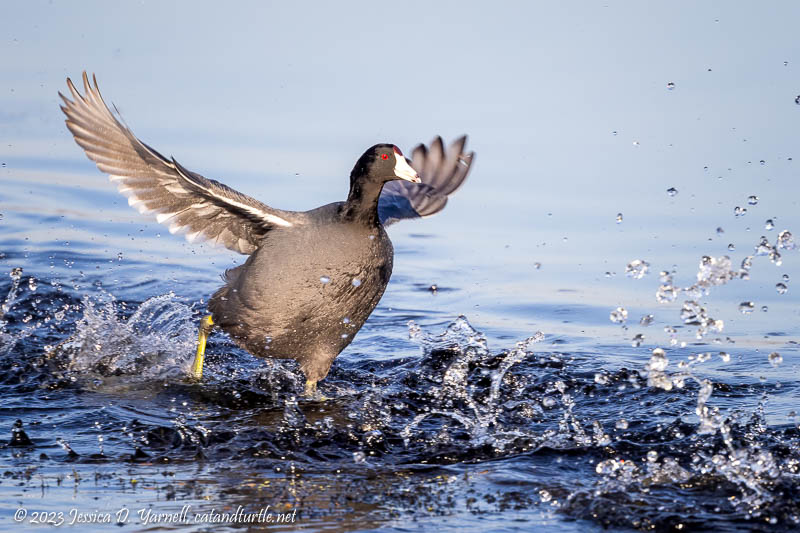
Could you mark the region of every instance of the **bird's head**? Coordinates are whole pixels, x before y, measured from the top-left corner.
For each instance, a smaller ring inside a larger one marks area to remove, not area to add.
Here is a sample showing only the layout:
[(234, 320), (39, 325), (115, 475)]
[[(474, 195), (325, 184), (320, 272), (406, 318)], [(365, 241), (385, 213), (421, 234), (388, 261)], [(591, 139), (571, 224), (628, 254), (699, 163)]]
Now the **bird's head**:
[(378, 144), (368, 149), (358, 160), (351, 174), (351, 182), (356, 179), (381, 184), (391, 180), (400, 179), (414, 183), (421, 183), (417, 172), (413, 169), (398, 147), (392, 144)]

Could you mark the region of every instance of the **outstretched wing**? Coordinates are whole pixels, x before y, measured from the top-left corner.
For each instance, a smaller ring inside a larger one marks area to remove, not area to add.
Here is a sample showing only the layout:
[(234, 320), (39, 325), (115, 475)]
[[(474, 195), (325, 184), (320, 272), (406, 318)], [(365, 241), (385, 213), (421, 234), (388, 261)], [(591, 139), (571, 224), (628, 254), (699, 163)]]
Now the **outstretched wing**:
[(69, 77), (67, 82), (73, 101), (59, 93), (65, 105), (61, 107), (66, 116), (66, 124), (77, 142), (100, 170), (110, 175), (110, 179), (118, 184), (119, 191), (128, 197), (128, 203), (143, 213), (154, 213), (159, 223), (168, 224), (170, 233), (185, 232), (189, 242), (204, 239), (220, 244), (233, 251), (249, 254), (256, 250), (262, 237), (270, 230), (302, 223), (297, 213), (277, 210), (238, 192), (217, 181), (206, 178), (183, 167), (174, 158), (169, 160), (141, 141), (113, 115), (102, 99), (95, 77), (91, 86), (85, 71), (83, 77), (85, 95), (79, 94)]
[(393, 180), (384, 185), (378, 204), (379, 218), (385, 226), (402, 219), (424, 217), (432, 215), (442, 210), (445, 206), (449, 195), (458, 189), (467, 177), (474, 158), (474, 152), (464, 153), (467, 136), (462, 136), (454, 141), (445, 151), (441, 137), (436, 137), (431, 143), (429, 148), (422, 144), (413, 149), (411, 166), (417, 171), (421, 179), (421, 183), (417, 184), (402, 180)]

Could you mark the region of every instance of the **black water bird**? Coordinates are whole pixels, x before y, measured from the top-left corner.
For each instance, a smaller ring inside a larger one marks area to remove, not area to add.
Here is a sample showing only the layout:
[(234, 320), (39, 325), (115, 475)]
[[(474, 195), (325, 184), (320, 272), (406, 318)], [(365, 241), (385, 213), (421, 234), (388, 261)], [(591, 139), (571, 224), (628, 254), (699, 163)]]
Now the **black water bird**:
[(306, 379), (305, 393), (314, 394), (317, 382), (325, 377), (335, 357), (350, 344), (383, 295), (393, 268), (393, 248), (384, 226), (401, 219), (429, 216), (443, 209), (449, 195), (465, 181), (475, 154), (465, 152), (466, 135), (459, 138), (446, 149), (438, 136), (429, 146), (417, 145), (409, 162), (393, 144), (377, 144), (361, 155), (351, 173), (347, 201), (331, 203), (305, 212), (278, 210), (183, 167), (173, 158), (168, 159), (138, 139), (105, 105), (94, 78), (91, 85), (85, 72), (83, 96), (67, 78), (72, 100), (61, 94), (67, 126), (86, 153), (141, 213), (154, 213), (159, 223), (168, 224), (171, 233), (185, 232), (189, 242), (204, 239), (249, 256), (243, 264), (225, 272), (225, 284), (209, 299), (209, 314), (201, 323), (197, 353), (192, 370), (195, 377), (201, 379), (207, 334), (216, 326), (225, 330), (237, 344), (256, 356), (297, 359)]

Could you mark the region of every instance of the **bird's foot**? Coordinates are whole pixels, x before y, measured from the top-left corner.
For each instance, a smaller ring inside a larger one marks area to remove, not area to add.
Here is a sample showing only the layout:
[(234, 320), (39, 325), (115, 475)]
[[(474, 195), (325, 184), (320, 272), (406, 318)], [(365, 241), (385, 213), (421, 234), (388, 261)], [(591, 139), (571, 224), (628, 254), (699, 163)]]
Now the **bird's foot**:
[(317, 381), (309, 381), (307, 380), (305, 384), (304, 393), (303, 395), (308, 399), (320, 401), (325, 401), (328, 399), (317, 390)]

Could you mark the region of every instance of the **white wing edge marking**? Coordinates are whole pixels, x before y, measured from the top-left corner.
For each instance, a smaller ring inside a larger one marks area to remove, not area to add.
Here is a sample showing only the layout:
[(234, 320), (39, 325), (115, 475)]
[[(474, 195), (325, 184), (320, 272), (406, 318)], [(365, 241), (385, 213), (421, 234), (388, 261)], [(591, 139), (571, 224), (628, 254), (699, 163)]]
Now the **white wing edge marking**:
[[(135, 190), (120, 183), (117, 189), (127, 197), (128, 204), (136, 209), (142, 214), (148, 214), (153, 213), (151, 209), (147, 208), (143, 201), (137, 198)], [(163, 223), (191, 208), (200, 208), (209, 206), (204, 202), (200, 202), (191, 205), (190, 207), (177, 212), (161, 213), (156, 213), (156, 222)], [(181, 225), (174, 222), (168, 227), (168, 231), (172, 234), (176, 234), (186, 230), (188, 225)], [(185, 234), (184, 237), (190, 243), (194, 243), (198, 238), (202, 238), (203, 230)], [(243, 251), (252, 246), (249, 242), (239, 238), (237, 244), (238, 250)], [(123, 176), (110, 175), (110, 181), (117, 181), (127, 179)], [(219, 245), (221, 235), (219, 235), (210, 242), (215, 245)]]
[(203, 190), (208, 194), (227, 204), (235, 206), (246, 211), (271, 223), (279, 226), (288, 227), (293, 226), (290, 222), (280, 217), (261, 211), (250, 206), (219, 195), (210, 190), (193, 180), (188, 176), (179, 171), (182, 178), (190, 182), (197, 187)]
[[(208, 189), (190, 178), (181, 172), (180, 176), (207, 193), (223, 202), (237, 207), (265, 220), (270, 223), (280, 226), (287, 227), (291, 227), (292, 223), (280, 217), (261, 211), (250, 206), (219, 195)], [(134, 197), (135, 193), (128, 198), (128, 204), (136, 208), (143, 213), (148, 210), (146, 207), (144, 212), (139, 206), (134, 205), (137, 201)], [(113, 175), (109, 176), (110, 181), (121, 181), (127, 179), (125, 176)], [(174, 234), (177, 230), (170, 229), (170, 233)], [(157, 218), (160, 224), (162, 221)]]
[(156, 221), (160, 224), (164, 223), (167, 220), (175, 216), (178, 213), (171, 212), (169, 213), (160, 213), (156, 215)]

